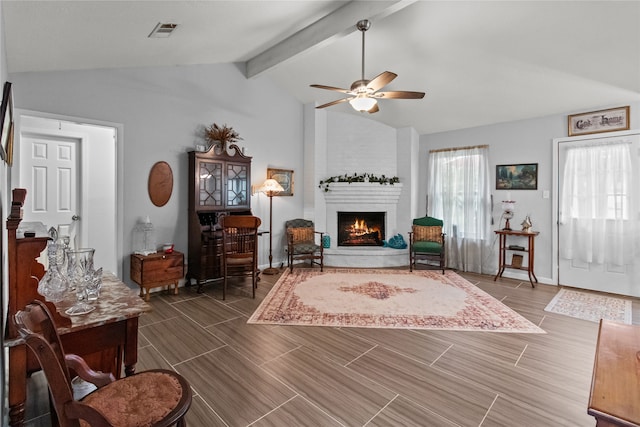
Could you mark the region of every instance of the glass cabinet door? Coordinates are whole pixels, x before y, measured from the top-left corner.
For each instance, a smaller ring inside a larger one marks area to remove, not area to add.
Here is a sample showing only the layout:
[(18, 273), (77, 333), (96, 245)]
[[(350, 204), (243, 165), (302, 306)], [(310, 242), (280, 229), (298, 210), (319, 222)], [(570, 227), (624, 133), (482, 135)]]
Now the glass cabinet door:
[(242, 164), (227, 163), (227, 174), (226, 207), (244, 207), (249, 205), (249, 198), (248, 189), (249, 183), (248, 166), (246, 163)]
[(199, 185), (198, 194), (198, 206), (215, 207), (223, 207), (223, 163), (219, 162), (208, 162), (202, 161), (198, 163), (198, 181)]

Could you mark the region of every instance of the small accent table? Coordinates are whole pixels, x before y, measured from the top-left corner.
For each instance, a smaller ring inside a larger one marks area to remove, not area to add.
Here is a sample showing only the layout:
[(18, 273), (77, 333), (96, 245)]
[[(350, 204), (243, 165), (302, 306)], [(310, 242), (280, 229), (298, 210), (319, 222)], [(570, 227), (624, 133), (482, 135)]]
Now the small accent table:
[(130, 276), (132, 280), (140, 286), (140, 297), (144, 296), (145, 301), (149, 301), (149, 293), (151, 288), (163, 286), (167, 285), (170, 292), (173, 285), (173, 294), (177, 296), (179, 280), (184, 277), (184, 256), (182, 252), (174, 251), (171, 253), (159, 253), (147, 255), (135, 254), (131, 254), (130, 265)]
[[(524, 270), (528, 272), (529, 279), (532, 287), (535, 287), (534, 282), (538, 282), (534, 272), (534, 239), (540, 233), (534, 231), (530, 232), (507, 230), (496, 230), (495, 232), (499, 237), (499, 266), (498, 271), (494, 279), (495, 282), (499, 276), (501, 278), (506, 268)], [(507, 251), (523, 252), (528, 253), (528, 262), (526, 266), (516, 265), (506, 262), (506, 255)], [(511, 248), (506, 244), (508, 236), (528, 237), (527, 247), (517, 249)]]

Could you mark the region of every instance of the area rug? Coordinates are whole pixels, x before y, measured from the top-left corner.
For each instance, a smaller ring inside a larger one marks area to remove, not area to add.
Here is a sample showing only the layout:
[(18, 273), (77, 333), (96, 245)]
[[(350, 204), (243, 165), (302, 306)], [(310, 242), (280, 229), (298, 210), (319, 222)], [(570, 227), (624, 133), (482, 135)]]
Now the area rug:
[(443, 275), (440, 271), (415, 271), (356, 269), (326, 269), (323, 274), (317, 269), (296, 269), (293, 273), (285, 272), (247, 322), (257, 324), (297, 325), (372, 328), (426, 329), (523, 333), (546, 333), (542, 329), (460, 276), (450, 271)]
[(562, 288), (545, 308), (546, 311), (590, 321), (598, 322), (602, 319), (610, 320), (628, 324), (632, 324), (632, 303), (630, 300), (587, 292), (566, 289)]

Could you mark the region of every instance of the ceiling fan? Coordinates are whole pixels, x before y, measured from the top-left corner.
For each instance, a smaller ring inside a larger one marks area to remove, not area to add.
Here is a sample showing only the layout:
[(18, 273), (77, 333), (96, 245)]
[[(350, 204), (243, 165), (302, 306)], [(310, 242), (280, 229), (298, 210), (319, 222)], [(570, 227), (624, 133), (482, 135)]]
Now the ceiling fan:
[(344, 89), (330, 86), (314, 84), (310, 85), (311, 87), (340, 92), (350, 95), (350, 97), (337, 100), (315, 107), (318, 108), (324, 108), (348, 101), (356, 111), (374, 113), (380, 110), (377, 104), (377, 99), (421, 99), (425, 96), (425, 92), (397, 91), (377, 92), (397, 77), (397, 74), (387, 71), (380, 74), (371, 80), (366, 80), (364, 76), (364, 66), (365, 32), (370, 28), (371, 22), (365, 19), (357, 22), (356, 26), (358, 30), (362, 32), (362, 72), (361, 79), (352, 83), (350, 89)]

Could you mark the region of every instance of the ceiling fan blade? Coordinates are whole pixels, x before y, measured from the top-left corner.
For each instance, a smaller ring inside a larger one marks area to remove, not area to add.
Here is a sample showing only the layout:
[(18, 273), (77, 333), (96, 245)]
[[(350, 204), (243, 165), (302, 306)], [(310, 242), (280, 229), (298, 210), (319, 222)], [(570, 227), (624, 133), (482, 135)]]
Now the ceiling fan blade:
[(372, 108), (368, 110), (368, 113), (371, 114), (378, 112), (379, 110), (378, 104), (376, 103)]
[(420, 99), (424, 98), (425, 94), (424, 92), (402, 91), (390, 91), (388, 92), (383, 92), (375, 93), (374, 96), (375, 98), (398, 99)]
[(323, 85), (313, 84), (309, 86), (311, 87), (323, 89), (335, 91), (343, 93), (350, 93), (350, 90), (340, 88), (329, 86)]
[(344, 98), (342, 99), (337, 100), (321, 105), (316, 107), (316, 109), (324, 108), (328, 107), (341, 103), (346, 102), (354, 98)]
[(385, 71), (377, 76), (373, 79), (367, 84), (367, 88), (372, 90), (374, 92), (380, 89), (388, 84), (397, 77), (397, 74), (387, 71)]

